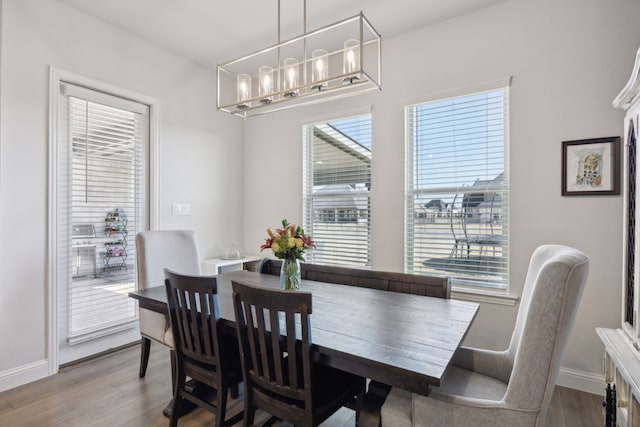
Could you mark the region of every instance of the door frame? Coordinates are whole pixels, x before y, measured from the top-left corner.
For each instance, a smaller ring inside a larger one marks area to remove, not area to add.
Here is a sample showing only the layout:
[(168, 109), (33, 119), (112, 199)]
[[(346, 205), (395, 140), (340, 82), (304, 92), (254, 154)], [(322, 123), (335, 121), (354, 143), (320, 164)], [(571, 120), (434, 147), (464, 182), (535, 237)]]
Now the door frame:
[(101, 81), (51, 66), (49, 72), (49, 130), (48, 177), (47, 254), (46, 304), (47, 312), (47, 324), (46, 351), (49, 375), (57, 373), (59, 369), (58, 322), (59, 315), (56, 252), (58, 240), (57, 232), (58, 174), (58, 124), (59, 114), (58, 109), (61, 81), (85, 87), (135, 101), (149, 106), (149, 125), (148, 192), (148, 225), (149, 229), (156, 229), (158, 222), (158, 187), (159, 165), (158, 145), (159, 135), (159, 100), (155, 98)]

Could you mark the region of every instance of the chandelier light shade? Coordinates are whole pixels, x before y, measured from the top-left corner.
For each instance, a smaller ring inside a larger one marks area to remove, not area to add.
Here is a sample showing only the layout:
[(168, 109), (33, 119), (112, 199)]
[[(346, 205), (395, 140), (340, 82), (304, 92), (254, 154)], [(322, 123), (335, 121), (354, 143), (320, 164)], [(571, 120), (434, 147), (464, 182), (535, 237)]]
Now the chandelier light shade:
[[(217, 109), (244, 118), (302, 105), (317, 103), (362, 93), (368, 91), (381, 89), (380, 74), (381, 37), (361, 12), (354, 16), (310, 32), (305, 32), (301, 35), (217, 66)], [(278, 22), (278, 41), (280, 31)]]
[(272, 96), (271, 96), (274, 92), (274, 69), (269, 66), (260, 66), (259, 69), (259, 94), (261, 103), (268, 104), (272, 102)]
[(319, 91), (328, 87), (328, 80), (329, 56), (327, 51), (323, 49), (315, 49), (312, 54), (312, 80), (313, 84), (310, 89)]
[(344, 42), (343, 61), (343, 73), (348, 76), (346, 78), (351, 84), (353, 80), (359, 78), (353, 74), (357, 71), (360, 61), (359, 56), (360, 58), (359, 52), (360, 42), (355, 39), (350, 39)]
[(285, 91), (283, 95), (286, 97), (293, 97), (298, 95), (299, 78), (300, 72), (299, 65), (300, 67), (299, 61), (295, 58), (286, 58), (284, 61), (284, 79), (283, 84)]
[(247, 74), (237, 74), (237, 97), (238, 103), (237, 108), (244, 110), (250, 107), (251, 91), (251, 75)]

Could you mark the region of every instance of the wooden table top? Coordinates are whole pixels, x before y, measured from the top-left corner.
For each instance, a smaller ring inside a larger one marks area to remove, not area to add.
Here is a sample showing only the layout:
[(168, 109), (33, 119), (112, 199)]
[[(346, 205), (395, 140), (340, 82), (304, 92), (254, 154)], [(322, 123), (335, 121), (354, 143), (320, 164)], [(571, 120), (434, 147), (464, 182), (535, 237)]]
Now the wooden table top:
[[(438, 386), (455, 353), (465, 336), (479, 308), (477, 303), (391, 292), (359, 287), (302, 280), (301, 291), (312, 292), (313, 312), (311, 316), (311, 328), (314, 358), (318, 362), (393, 386), (426, 395), (430, 385)], [(218, 300), (221, 318), (230, 334), (235, 332), (235, 318), (232, 303), (231, 281), (235, 280), (250, 284), (274, 288), (279, 288), (279, 277), (247, 271), (235, 271), (218, 275)], [(141, 307), (164, 313), (167, 311), (165, 286), (157, 286), (140, 291), (130, 292), (129, 296), (138, 300)]]

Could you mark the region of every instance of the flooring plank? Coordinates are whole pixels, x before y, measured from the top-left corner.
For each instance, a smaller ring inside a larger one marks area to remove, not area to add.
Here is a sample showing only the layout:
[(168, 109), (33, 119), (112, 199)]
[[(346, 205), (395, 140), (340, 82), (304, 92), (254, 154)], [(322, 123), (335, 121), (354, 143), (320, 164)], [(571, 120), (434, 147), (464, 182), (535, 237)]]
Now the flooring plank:
[[(135, 346), (64, 368), (56, 375), (0, 393), (0, 427), (166, 427), (170, 422), (161, 412), (171, 399), (170, 355), (168, 349), (153, 344), (146, 378), (138, 378), (140, 347)], [(602, 397), (596, 395), (556, 386), (545, 422), (545, 427), (599, 427), (603, 425), (601, 406)], [(215, 416), (202, 409), (198, 409), (180, 419), (179, 427), (192, 427), (213, 424)], [(322, 427), (346, 427), (355, 425), (355, 413), (343, 408), (323, 423)], [(230, 399), (230, 412), (234, 413), (242, 408), (242, 391), (238, 400)], [(265, 420), (266, 414), (258, 413), (257, 420)], [(287, 423), (277, 423), (278, 427), (291, 426)]]
[(0, 419), (14, 409), (9, 403), (8, 401), (4, 400), (0, 400)]
[(560, 392), (560, 399), (564, 414), (564, 427), (598, 427), (604, 424), (602, 412), (602, 397), (587, 393), (582, 393), (575, 390), (562, 387), (555, 388)]
[(548, 412), (545, 421), (545, 426), (547, 427), (564, 426), (564, 410), (560, 396), (561, 392), (557, 386), (554, 391)]

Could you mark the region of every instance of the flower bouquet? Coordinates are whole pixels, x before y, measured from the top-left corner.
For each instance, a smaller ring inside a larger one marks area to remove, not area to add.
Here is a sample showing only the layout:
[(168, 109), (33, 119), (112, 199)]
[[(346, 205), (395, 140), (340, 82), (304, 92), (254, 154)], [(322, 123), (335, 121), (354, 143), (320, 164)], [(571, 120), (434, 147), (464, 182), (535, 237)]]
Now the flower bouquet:
[(305, 251), (315, 248), (315, 243), (311, 237), (304, 234), (304, 230), (299, 226), (289, 223), (286, 219), (282, 219), (282, 227), (273, 231), (269, 227), (267, 230), (268, 237), (265, 239), (265, 243), (261, 246), (261, 251), (267, 249), (271, 249), (276, 257), (283, 260), (280, 277), (281, 285), (284, 289), (291, 290), (299, 289), (301, 279), (300, 268), (300, 260), (304, 261), (304, 255)]

